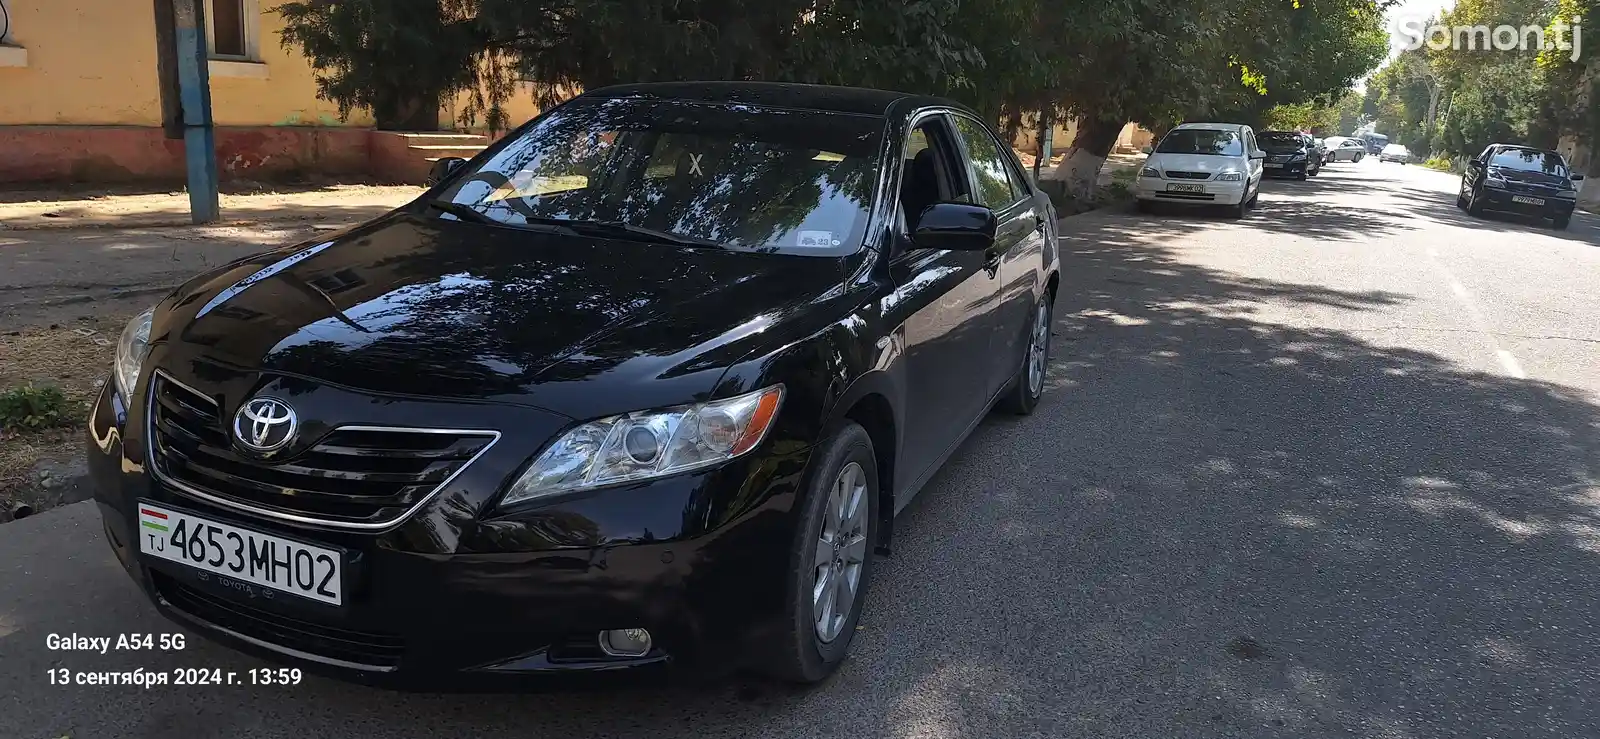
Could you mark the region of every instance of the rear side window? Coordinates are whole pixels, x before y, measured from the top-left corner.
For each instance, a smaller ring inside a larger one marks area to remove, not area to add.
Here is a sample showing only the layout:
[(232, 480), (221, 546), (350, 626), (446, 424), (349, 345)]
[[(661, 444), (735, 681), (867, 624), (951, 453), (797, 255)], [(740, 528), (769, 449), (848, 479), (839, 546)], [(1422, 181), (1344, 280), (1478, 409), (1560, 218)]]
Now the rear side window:
[(991, 209), (1003, 209), (1020, 199), (1021, 192), (1015, 188), (1013, 177), (996, 140), (981, 124), (964, 116), (954, 116), (954, 122), (967, 147), (978, 188), (979, 204)]

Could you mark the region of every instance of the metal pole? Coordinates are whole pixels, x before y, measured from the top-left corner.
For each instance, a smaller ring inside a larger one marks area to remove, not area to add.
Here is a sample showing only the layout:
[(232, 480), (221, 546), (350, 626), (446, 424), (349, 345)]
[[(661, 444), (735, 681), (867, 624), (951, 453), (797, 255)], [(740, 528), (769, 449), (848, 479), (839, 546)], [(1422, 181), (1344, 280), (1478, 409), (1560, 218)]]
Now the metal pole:
[(214, 133), (209, 88), (208, 60), (203, 0), (177, 0), (173, 3), (177, 70), (182, 118), (188, 189), (192, 221), (197, 224), (213, 222), (219, 219), (218, 175), (216, 166)]
[(1038, 155), (1035, 160), (1033, 176), (1036, 184), (1039, 180), (1041, 167), (1047, 167), (1052, 154), (1053, 122), (1052, 110), (1047, 108), (1039, 112), (1039, 131), (1038, 135), (1039, 149)]

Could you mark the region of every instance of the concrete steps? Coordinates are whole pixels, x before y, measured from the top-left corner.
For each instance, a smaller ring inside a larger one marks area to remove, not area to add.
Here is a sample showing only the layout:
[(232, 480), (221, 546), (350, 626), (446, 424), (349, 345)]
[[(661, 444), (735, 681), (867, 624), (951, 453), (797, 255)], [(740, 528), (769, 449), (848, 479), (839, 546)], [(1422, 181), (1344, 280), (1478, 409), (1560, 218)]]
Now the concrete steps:
[(444, 157), (470, 158), (480, 152), (491, 143), (489, 137), (473, 134), (438, 132), (397, 132), (375, 131), (372, 138), (371, 151), (374, 170), (377, 175), (402, 183), (421, 185), (425, 183), (429, 171), (433, 163)]

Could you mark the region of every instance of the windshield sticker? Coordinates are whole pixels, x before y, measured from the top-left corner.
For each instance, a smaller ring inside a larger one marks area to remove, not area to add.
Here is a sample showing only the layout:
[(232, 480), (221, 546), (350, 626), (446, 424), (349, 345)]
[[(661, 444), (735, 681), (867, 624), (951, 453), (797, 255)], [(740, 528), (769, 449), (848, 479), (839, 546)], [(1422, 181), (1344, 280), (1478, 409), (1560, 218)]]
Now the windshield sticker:
[(703, 176), (703, 172), (700, 168), (700, 164), (703, 154), (690, 154), (691, 174), (697, 176)]
[(833, 237), (833, 232), (817, 230), (803, 230), (798, 232), (797, 245), (804, 247), (817, 247), (838, 246), (841, 242)]

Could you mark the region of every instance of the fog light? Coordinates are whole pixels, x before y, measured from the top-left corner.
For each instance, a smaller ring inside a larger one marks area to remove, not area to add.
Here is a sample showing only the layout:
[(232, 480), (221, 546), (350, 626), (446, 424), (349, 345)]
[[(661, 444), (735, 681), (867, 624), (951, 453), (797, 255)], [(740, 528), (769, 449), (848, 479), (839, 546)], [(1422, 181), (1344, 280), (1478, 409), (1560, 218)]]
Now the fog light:
[(598, 641), (602, 652), (609, 656), (618, 657), (641, 657), (648, 653), (652, 646), (652, 638), (646, 629), (633, 628), (611, 630), (600, 632)]

